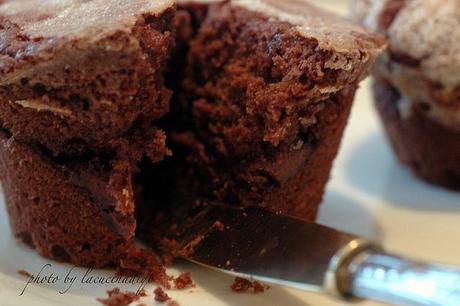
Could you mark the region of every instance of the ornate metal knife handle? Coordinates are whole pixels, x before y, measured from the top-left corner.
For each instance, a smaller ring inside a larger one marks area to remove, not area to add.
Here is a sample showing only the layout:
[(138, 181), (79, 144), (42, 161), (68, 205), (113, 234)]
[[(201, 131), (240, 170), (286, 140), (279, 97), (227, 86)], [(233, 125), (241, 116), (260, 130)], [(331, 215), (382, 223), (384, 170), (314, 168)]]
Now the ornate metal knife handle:
[(408, 260), (401, 257), (391, 255), (375, 250), (370, 250), (362, 253), (354, 257), (348, 264), (349, 284), (346, 286), (352, 296), (380, 301), (394, 305), (405, 306), (460, 306), (460, 269), (439, 265), (434, 265)]

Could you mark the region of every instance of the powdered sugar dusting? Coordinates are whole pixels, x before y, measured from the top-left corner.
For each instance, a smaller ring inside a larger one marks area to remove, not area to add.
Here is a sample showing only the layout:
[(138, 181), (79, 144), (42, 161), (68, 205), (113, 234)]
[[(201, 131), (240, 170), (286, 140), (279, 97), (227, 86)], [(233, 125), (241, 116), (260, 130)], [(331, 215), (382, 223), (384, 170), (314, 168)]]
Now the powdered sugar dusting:
[(343, 52), (358, 51), (366, 44), (368, 49), (377, 52), (383, 48), (383, 44), (375, 43), (370, 43), (370, 41), (364, 41), (363, 38), (369, 35), (363, 28), (352, 23), (338, 16), (319, 9), (303, 0), (233, 0), (234, 4), (265, 15), (268, 17), (278, 19), (284, 22), (288, 22), (297, 27), (299, 33), (306, 37), (312, 37), (317, 38), (321, 48), (338, 52)]
[[(391, 50), (405, 54), (420, 61), (420, 66), (424, 74), (433, 81), (438, 82), (448, 87), (457, 87), (460, 83), (460, 43), (460, 0), (408, 0), (406, 4), (398, 13), (387, 33), (389, 37)], [(376, 31), (385, 30), (379, 28), (379, 21), (387, 6), (393, 0), (354, 0), (352, 11), (352, 17), (370, 29)]]
[(398, 51), (403, 52), (414, 58), (421, 60), (421, 67), (424, 73), (431, 79), (439, 82), (446, 86), (450, 86), (454, 87), (460, 84), (460, 39), (460, 1), (456, 0), (413, 0), (400, 12), (389, 30), (390, 42), (392, 49)]
[(167, 8), (174, 6), (174, 0), (132, 0), (128, 1), (124, 0), (46, 0), (42, 1), (32, 0), (11, 1), (11, 0), (0, 5), (0, 14), (8, 16), (10, 20), (22, 27), (25, 33), (31, 37), (72, 37), (79, 36), (92, 37), (96, 38), (101, 35), (105, 35), (120, 30), (128, 29), (133, 26), (136, 21), (136, 17), (145, 13), (162, 14)]
[[(377, 74), (383, 76), (399, 90), (402, 96), (398, 104), (401, 116), (405, 118), (410, 117), (414, 103), (423, 103), (429, 105), (428, 114), (432, 119), (447, 127), (456, 129), (460, 128), (460, 113), (442, 101), (437, 101), (443, 97), (449, 99), (460, 84), (460, 27), (460, 0), (407, 0), (401, 5), (388, 29), (379, 28), (379, 20), (387, 14), (396, 0), (354, 0), (352, 10), (352, 18), (371, 29), (384, 32), (390, 39), (390, 50), (380, 58), (376, 67)], [(394, 59), (390, 56), (395, 55), (406, 57), (417, 64), (407, 64)], [(438, 98), (433, 98), (433, 83), (443, 85), (438, 90)]]

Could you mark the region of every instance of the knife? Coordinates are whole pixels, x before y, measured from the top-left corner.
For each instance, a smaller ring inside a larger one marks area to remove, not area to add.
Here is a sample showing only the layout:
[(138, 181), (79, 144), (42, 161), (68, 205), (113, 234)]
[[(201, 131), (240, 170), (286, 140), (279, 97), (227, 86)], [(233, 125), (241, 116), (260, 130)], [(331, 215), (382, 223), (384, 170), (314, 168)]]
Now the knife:
[(181, 226), (181, 233), (176, 237), (180, 245), (177, 255), (197, 264), (238, 276), (247, 277), (265, 282), (314, 291), (318, 291), (351, 301), (355, 298), (368, 299), (395, 305), (460, 306), (460, 268), (437, 264), (425, 263), (386, 253), (378, 243), (320, 225), (254, 207), (246, 208), (235, 208), (219, 205), (211, 205)]

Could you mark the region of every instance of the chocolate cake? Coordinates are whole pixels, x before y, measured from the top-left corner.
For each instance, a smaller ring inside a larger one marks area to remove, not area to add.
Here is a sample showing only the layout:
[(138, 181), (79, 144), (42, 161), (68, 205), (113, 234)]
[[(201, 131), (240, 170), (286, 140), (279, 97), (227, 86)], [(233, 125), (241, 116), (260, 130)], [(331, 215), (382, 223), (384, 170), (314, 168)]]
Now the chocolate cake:
[(379, 58), (374, 73), (374, 91), (376, 104), (386, 129), (388, 136), (399, 159), (418, 176), (432, 183), (454, 189), (460, 190), (460, 73), (460, 51), (458, 43), (460, 36), (460, 2), (455, 0), (433, 0), (427, 1), (389, 0), (383, 1), (355, 0), (353, 12), (356, 19), (374, 31), (378, 31), (389, 38), (389, 47), (387, 52)]
[(165, 286), (168, 281), (162, 266), (154, 255), (132, 242), (135, 235), (145, 238), (153, 249), (168, 251), (160, 239), (170, 237), (171, 225), (180, 226), (180, 222), (167, 216), (187, 217), (189, 213), (215, 201), (229, 205), (260, 205), (268, 209), (310, 220), (315, 218), (358, 84), (367, 75), (374, 60), (384, 46), (384, 39), (329, 13), (323, 12), (299, 0), (282, 1), (180, 1), (178, 5), (166, 0), (68, 0), (64, 1), (10, 0), (0, 4), (0, 172), (12, 228), (17, 237), (46, 257), (90, 267), (117, 267), (126, 273), (147, 272)]

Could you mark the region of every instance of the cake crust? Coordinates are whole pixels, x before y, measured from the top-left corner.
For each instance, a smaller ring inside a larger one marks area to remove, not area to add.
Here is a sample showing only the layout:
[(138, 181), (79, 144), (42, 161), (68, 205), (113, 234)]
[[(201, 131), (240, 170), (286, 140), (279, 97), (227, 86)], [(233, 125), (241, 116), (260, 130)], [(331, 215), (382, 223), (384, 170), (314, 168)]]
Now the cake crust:
[(234, 6), (241, 7), (262, 14), (268, 18), (275, 19), (288, 23), (295, 27), (300, 34), (306, 38), (313, 38), (318, 40), (318, 48), (325, 50), (329, 50), (335, 52), (338, 57), (341, 54), (349, 54), (348, 60), (355, 60), (355, 63), (362, 62), (366, 62), (366, 59), (359, 55), (359, 50), (365, 49), (374, 53), (379, 53), (382, 49), (384, 42), (383, 38), (375, 35), (371, 35), (360, 26), (329, 12), (319, 9), (305, 1), (301, 0), (288, 0), (284, 1), (270, 0), (233, 0)]
[(159, 0), (155, 1), (141, 0), (135, 0), (127, 2), (119, 0), (112, 0), (108, 1), (94, 0), (90, 1), (78, 0), (45, 1), (27, 0), (17, 1), (13, 0), (2, 1), (0, 8), (0, 14), (7, 17), (10, 21), (22, 29), (24, 34), (32, 39), (45, 37), (64, 38), (71, 40), (81, 40), (88, 44), (93, 44), (94, 42), (120, 31), (130, 32), (137, 20), (137, 16), (145, 14), (161, 15), (168, 9), (173, 8), (174, 0)]
[[(175, 5), (173, 0), (160, 0), (156, 1), (136, 0), (127, 2), (119, 0), (112, 0), (108, 1), (96, 0), (89, 1), (79, 0), (49, 1), (26, 0), (22, 1), (9, 0), (0, 3), (0, 19), (4, 32), (2, 32), (2, 48), (0, 53), (6, 62), (6, 67), (1, 67), (0, 84), (7, 84), (20, 79), (24, 72), (24, 66), (28, 66), (32, 69), (38, 61), (42, 63), (51, 60), (56, 63), (55, 55), (61, 52), (68, 52), (67, 48), (84, 49), (93, 48), (94, 44), (102, 44), (106, 43), (105, 48), (115, 50), (120, 48), (120, 44), (116, 42), (111, 46), (107, 38), (123, 33), (128, 36), (132, 35), (133, 29), (143, 15), (151, 18), (160, 17)], [(139, 42), (132, 38), (128, 46), (134, 49), (139, 47)], [(14, 65), (9, 69), (5, 69), (9, 63)], [(11, 60), (7, 60), (9, 56)]]

